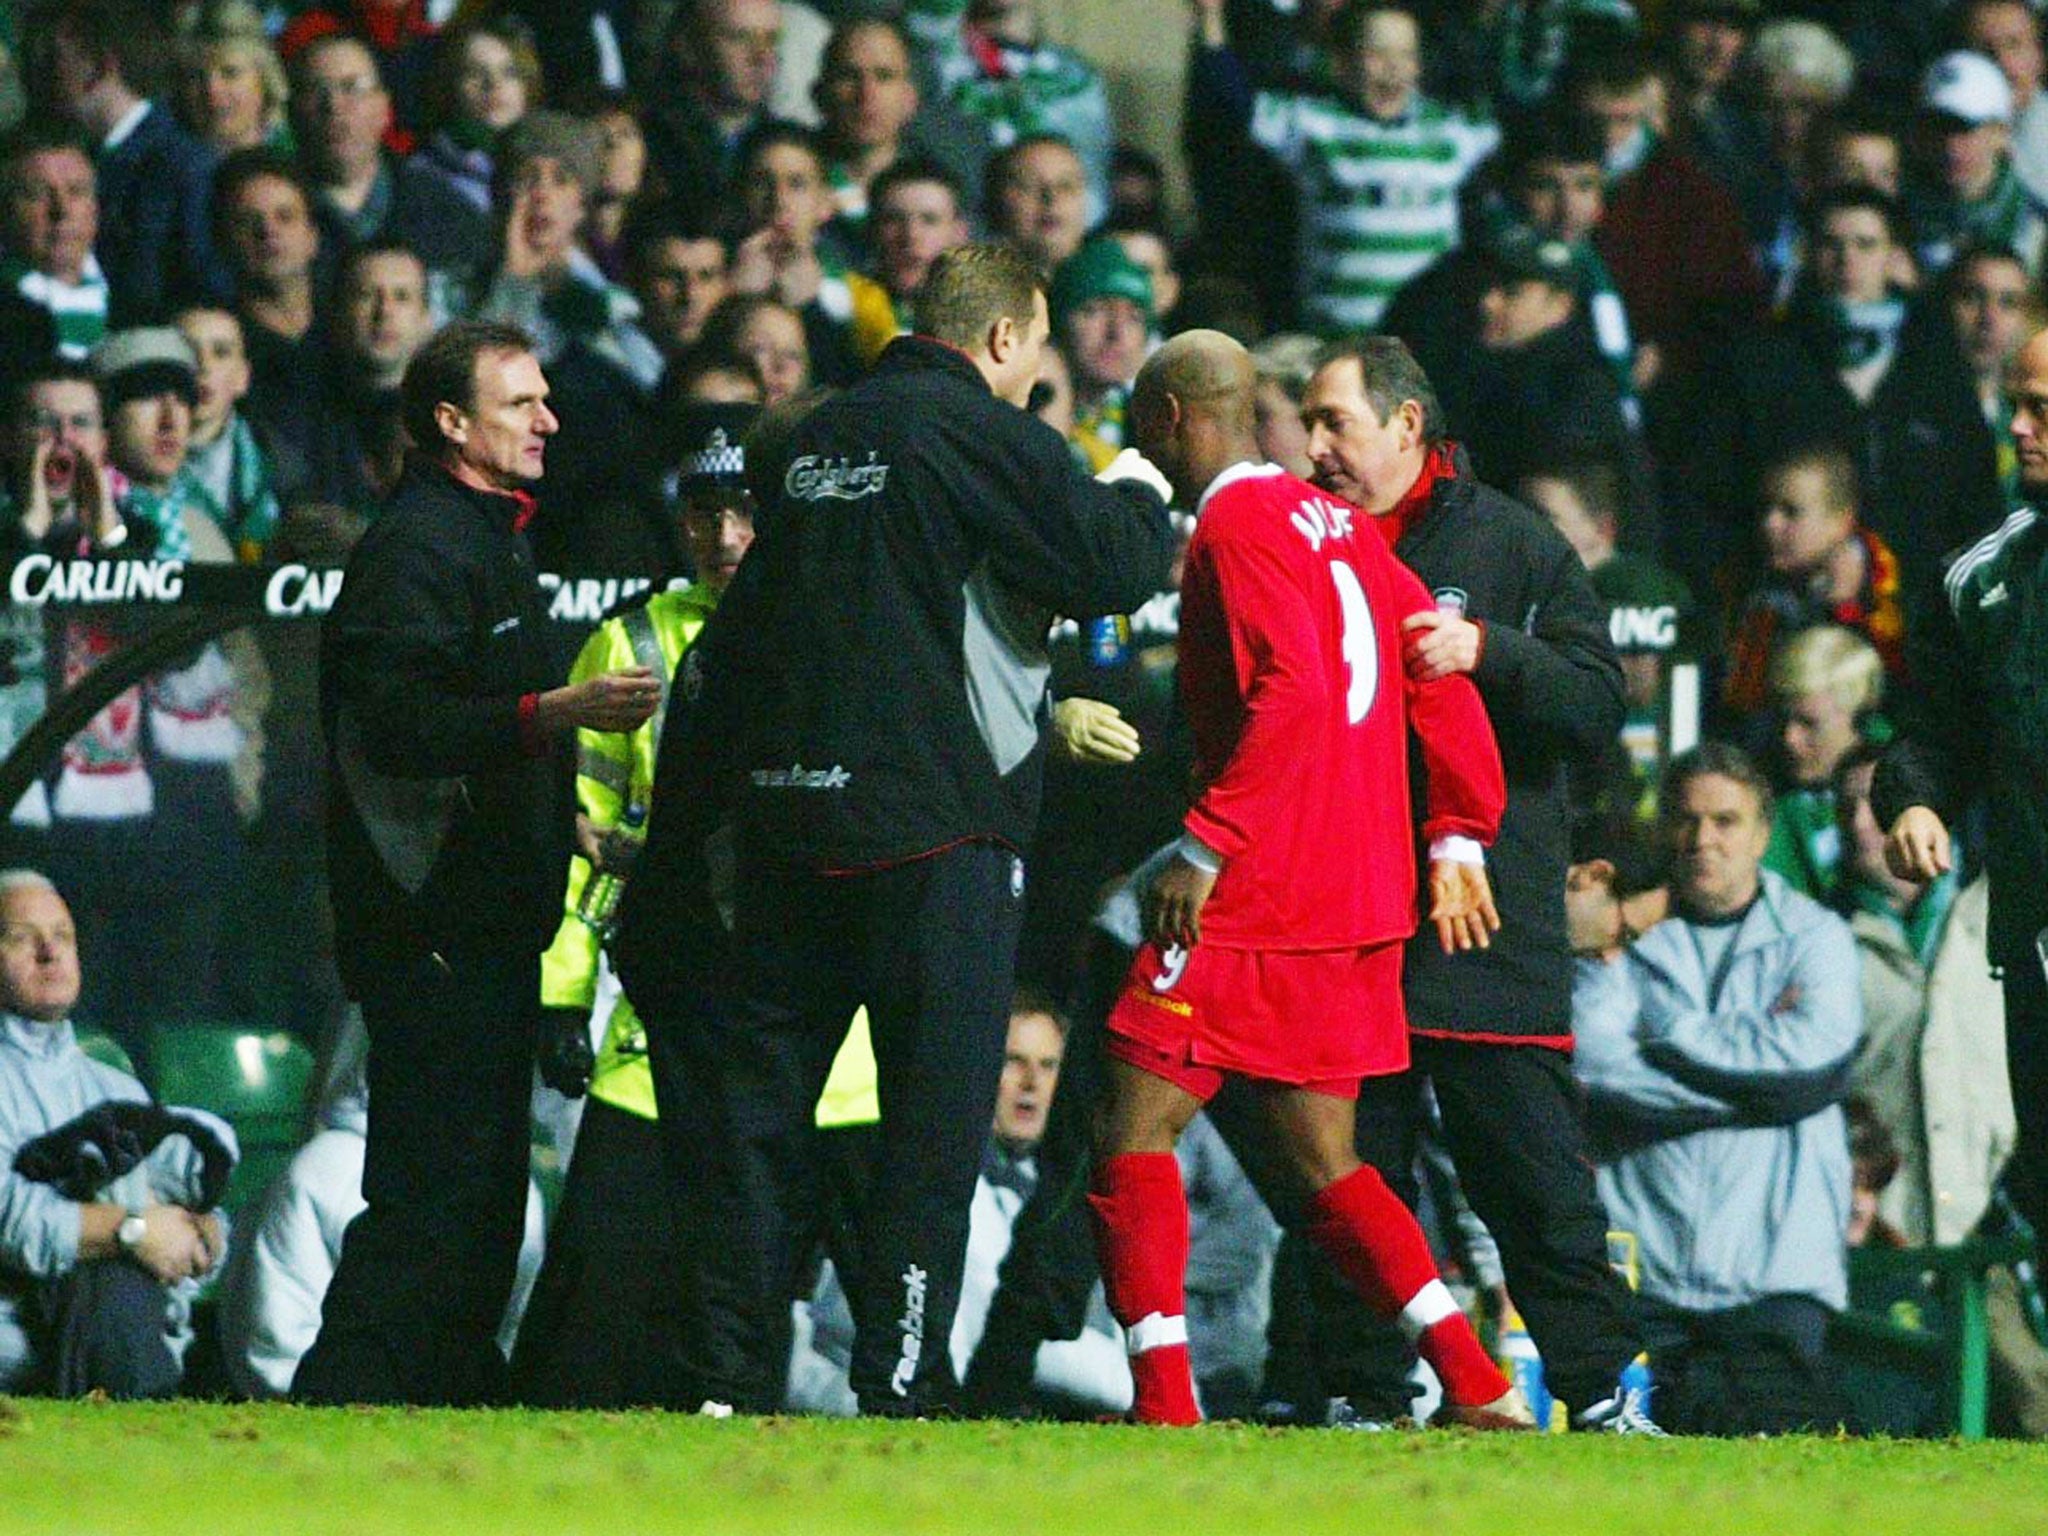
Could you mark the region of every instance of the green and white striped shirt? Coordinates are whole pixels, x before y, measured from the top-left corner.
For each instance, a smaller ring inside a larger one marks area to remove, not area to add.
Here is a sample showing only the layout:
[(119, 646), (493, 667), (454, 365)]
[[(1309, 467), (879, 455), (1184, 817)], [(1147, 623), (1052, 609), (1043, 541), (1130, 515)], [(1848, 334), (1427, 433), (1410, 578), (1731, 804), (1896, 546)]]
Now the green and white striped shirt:
[(1495, 124), (1475, 121), (1420, 97), (1408, 113), (1396, 120), (1373, 119), (1332, 95), (1262, 91), (1256, 96), (1250, 135), (1293, 173), (1299, 193), (1298, 237), (1302, 324), (1325, 336), (1372, 329), (1396, 291), (1459, 241), (1459, 188), (1476, 165), (1494, 150), (1501, 137)]

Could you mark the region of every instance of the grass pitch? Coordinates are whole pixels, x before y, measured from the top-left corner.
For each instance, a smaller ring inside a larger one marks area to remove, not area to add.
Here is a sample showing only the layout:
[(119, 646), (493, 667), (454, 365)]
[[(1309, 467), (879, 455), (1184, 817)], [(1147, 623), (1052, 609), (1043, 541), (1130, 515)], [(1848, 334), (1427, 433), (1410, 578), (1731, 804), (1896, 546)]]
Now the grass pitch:
[(707, 1421), (661, 1415), (311, 1410), (268, 1406), (61, 1404), (0, 1400), (0, 1532), (304, 1536), (380, 1533), (731, 1533), (1002, 1533), (1125, 1532), (1156, 1536), (1319, 1536), (1536, 1536), (1647, 1532), (1700, 1536), (1853, 1532), (1857, 1536), (2048, 1532), (2048, 1445), (1828, 1441), (1662, 1441), (1430, 1432), (1369, 1434), (1216, 1426), (1182, 1434), (1117, 1427), (764, 1420)]

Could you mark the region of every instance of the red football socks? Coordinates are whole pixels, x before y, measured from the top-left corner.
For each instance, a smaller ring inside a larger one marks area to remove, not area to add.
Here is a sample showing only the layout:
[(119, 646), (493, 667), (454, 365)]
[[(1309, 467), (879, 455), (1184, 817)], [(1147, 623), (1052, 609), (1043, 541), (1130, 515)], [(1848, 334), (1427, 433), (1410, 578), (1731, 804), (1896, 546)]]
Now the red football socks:
[(1189, 1218), (1177, 1161), (1171, 1153), (1136, 1153), (1110, 1157), (1097, 1165), (1089, 1198), (1109, 1308), (1125, 1330), (1135, 1390), (1133, 1417), (1139, 1423), (1190, 1425), (1200, 1422), (1188, 1353), (1185, 1313), (1185, 1275), (1189, 1250)]
[(1441, 1380), (1448, 1400), (1459, 1405), (1481, 1405), (1495, 1401), (1509, 1390), (1509, 1382), (1489, 1357), (1438, 1275), (1424, 1236), (1413, 1216), (1372, 1167), (1365, 1166), (1321, 1190), (1311, 1203), (1308, 1236), (1376, 1314), (1396, 1319)]

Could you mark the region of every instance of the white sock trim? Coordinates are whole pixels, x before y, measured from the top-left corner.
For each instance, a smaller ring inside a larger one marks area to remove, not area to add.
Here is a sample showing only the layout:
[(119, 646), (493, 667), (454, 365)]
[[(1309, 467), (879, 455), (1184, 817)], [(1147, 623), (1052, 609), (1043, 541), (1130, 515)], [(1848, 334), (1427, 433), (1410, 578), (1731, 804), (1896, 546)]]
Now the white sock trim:
[(1133, 1356), (1155, 1349), (1188, 1343), (1188, 1329), (1184, 1315), (1167, 1316), (1154, 1311), (1129, 1327), (1126, 1334), (1127, 1352)]
[(1403, 1332), (1412, 1342), (1437, 1323), (1458, 1314), (1459, 1308), (1441, 1279), (1432, 1279), (1415, 1294), (1402, 1309), (1398, 1321)]

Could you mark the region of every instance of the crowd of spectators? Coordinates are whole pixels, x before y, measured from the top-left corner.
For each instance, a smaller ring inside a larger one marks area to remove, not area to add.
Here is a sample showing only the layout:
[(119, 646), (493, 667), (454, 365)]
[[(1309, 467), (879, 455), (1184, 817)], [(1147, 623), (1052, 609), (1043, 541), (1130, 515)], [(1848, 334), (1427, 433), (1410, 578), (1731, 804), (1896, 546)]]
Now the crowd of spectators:
[[(451, 318), (510, 321), (532, 338), (559, 422), (529, 533), (542, 571), (723, 586), (753, 527), (691, 500), (709, 439), (852, 382), (903, 332), (932, 261), (973, 236), (1009, 242), (1046, 273), (1055, 340), (1034, 404), (1094, 470), (1123, 449), (1130, 384), (1161, 338), (1201, 325), (1255, 349), (1262, 450), (1295, 473), (1316, 470), (1299, 409), (1322, 343), (1375, 328), (1402, 338), (1425, 368), (1476, 474), (1546, 515), (1592, 574), (1627, 681), (1627, 723), (1573, 778), (1574, 1027), (1610, 1223), (1632, 1235), (1652, 1351), (1697, 1427), (1783, 1427), (1836, 1415), (1826, 1324), (1849, 1300), (1849, 1243), (1951, 1244), (2012, 1218), (2001, 1175), (2013, 1138), (1999, 989), (1988, 981), (1981, 858), (1924, 887), (1887, 871), (1869, 783), (1879, 752), (1939, 679), (1912, 668), (1949, 560), (2021, 505), (2006, 370), (2048, 315), (2048, 50), (2031, 0), (1197, 0), (1157, 50), (1187, 57), (1181, 155), (1168, 158), (1038, 0), (272, 0), (44, 0), (0, 13), (13, 86), (0, 100), (0, 559), (336, 564), (397, 481), (407, 445), (398, 387), (413, 354)], [(348, 1056), (322, 897), (308, 648), (285, 634), (233, 633), (193, 649), (109, 701), (9, 809), (5, 863), (45, 870), (79, 917), (76, 1009), (30, 1006), (14, 955), (49, 943), (47, 886), (0, 876), (0, 1153), (133, 1086), (73, 1073), (30, 1119), (15, 1089), (71, 1048), (44, 1028), (77, 1012), (145, 1060), (150, 1026), (258, 1013)], [(972, 1227), (971, 1281), (993, 1287), (1075, 1008), (1101, 993), (1088, 962), (1103, 891), (1176, 833), (1190, 748), (1171, 695), (1176, 597), (1168, 591), (1124, 621), (1054, 631), (1055, 692), (1114, 704), (1143, 742), (1135, 765), (1052, 763), (1020, 964), (1029, 985)], [(305, 1154), (225, 1265), (226, 1379), (254, 1395), (282, 1391), (357, 1194), (363, 1088), (342, 1069)], [(1197, 1134), (1181, 1153), (1217, 1215), (1196, 1370), (1214, 1403), (1255, 1409), (1273, 1242), (1222, 1148)], [(222, 1258), (216, 1219), (116, 1241), (102, 1200), (72, 1239), (0, 1169), (0, 1354), (15, 1314), (71, 1304), (54, 1280), (123, 1248), (180, 1294)], [(118, 609), (57, 616), (14, 603), (1, 615), (0, 754), (17, 745), (62, 690), (137, 638)], [(1038, 1364), (1048, 1400), (1089, 1413), (1123, 1406), (1130, 1388), (1084, 1334)], [(2023, 1282), (1993, 1293), (2016, 1421), (2048, 1424)], [(798, 1300), (798, 1400), (835, 1403), (830, 1266)], [(526, 1344), (528, 1378), (574, 1402), (575, 1366)], [(204, 1209), (182, 1164), (136, 1212)], [(645, 1146), (630, 1098), (592, 1105), (604, 1136)], [(979, 1295), (950, 1340), (964, 1377), (988, 1302)], [(537, 1295), (555, 1327), (580, 1304), (552, 1270)], [(1753, 1389), (1773, 1402), (1747, 1418), (1725, 1402)], [(164, 1389), (156, 1360), (128, 1385)]]

